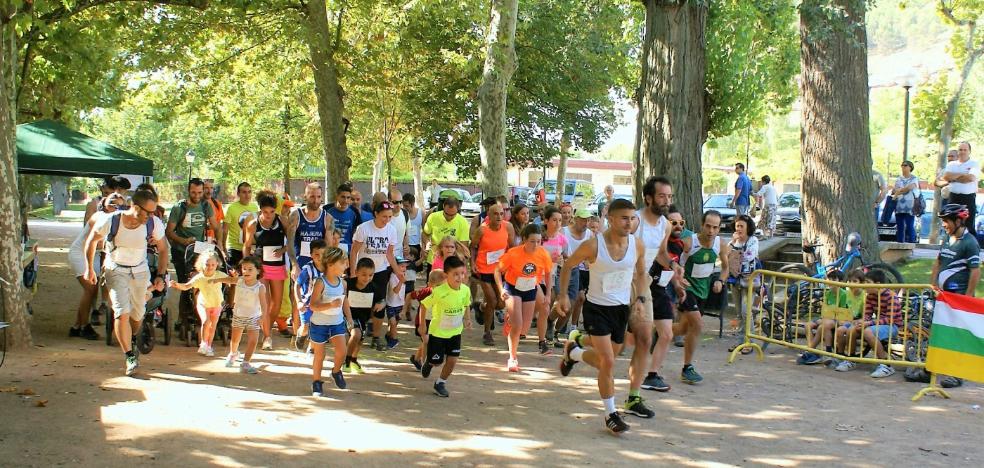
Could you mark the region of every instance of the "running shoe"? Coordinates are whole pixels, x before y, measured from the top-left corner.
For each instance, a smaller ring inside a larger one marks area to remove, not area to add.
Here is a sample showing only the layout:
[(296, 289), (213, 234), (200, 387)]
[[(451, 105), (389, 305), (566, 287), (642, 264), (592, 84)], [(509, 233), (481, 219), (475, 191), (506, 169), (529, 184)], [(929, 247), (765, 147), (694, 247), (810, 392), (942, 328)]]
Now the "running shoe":
[(630, 396), (624, 404), (624, 409), (626, 413), (647, 419), (655, 417), (655, 412), (646, 406), (641, 396)]
[(562, 376), (568, 376), (573, 368), (577, 361), (570, 359), (570, 354), (573, 349), (578, 345), (574, 340), (568, 340), (564, 346), (564, 350), (562, 358), (560, 362), (560, 371)]
[(510, 372), (519, 372), (520, 370), (518, 363), (518, 360), (512, 359), (511, 358), (507, 360), (507, 371)]
[(655, 375), (646, 377), (641, 385), (641, 388), (649, 390), (653, 390), (662, 392), (666, 392), (670, 390), (670, 385), (666, 384), (663, 378), (657, 374)]
[(673, 345), (676, 347), (684, 347), (685, 345), (683, 336), (674, 336), (673, 341)]
[(352, 371), (350, 364), (347, 362), (343, 364), (342, 368), (342, 372), (347, 373), (351, 373)]
[(320, 397), (324, 395), (323, 386), (323, 381), (318, 380), (312, 382), (312, 396), (316, 397)]
[(486, 332), (483, 336), (483, 344), (487, 346), (494, 346), (495, 342), (491, 332)]
[(579, 329), (575, 329), (570, 332), (568, 337), (568, 341), (573, 342), (579, 347), (583, 347), (583, 344), (581, 342), (582, 337), (582, 333)]
[(241, 364), (240, 369), (241, 374), (242, 373), (251, 374), (256, 374), (258, 373), (258, 369), (250, 364), (251, 363), (245, 361)]
[(430, 374), (433, 367), (429, 362), (427, 362), (422, 365), (421, 372), (422, 377), (427, 378), (428, 378)]
[(337, 372), (331, 372), (331, 376), (337, 388), (342, 389), (346, 389), (347, 385), (341, 371)]
[(495, 317), (499, 324), (504, 324), (505, 320), (505, 310), (503, 309), (499, 309), (495, 310)]
[(205, 355), (207, 357), (214, 357), (214, 349), (210, 346), (206, 346), (206, 350)]
[(626, 432), (630, 429), (630, 426), (623, 421), (621, 417), (617, 412), (613, 412), (606, 417), (605, 422), (607, 429), (613, 434), (617, 435)]
[(130, 376), (134, 375), (136, 370), (139, 366), (139, 361), (136, 356), (129, 357), (129, 355), (126, 359), (126, 366), (125, 375)]
[(400, 342), (398, 339), (387, 336), (386, 339), (387, 344), (386, 345), (387, 349), (392, 349), (396, 348), (399, 344)]
[(80, 336), (85, 339), (90, 340), (99, 340), (101, 337), (95, 330), (91, 324), (87, 324), (82, 327), (80, 332)]
[(548, 355), (552, 354), (552, 352), (550, 348), (549, 348), (546, 340), (540, 340), (539, 343), (539, 354), (542, 355)]
[(225, 367), (230, 368), (234, 367), (236, 360), (238, 356), (238, 352), (233, 352), (228, 355), (226, 360)]
[(824, 364), (826, 368), (830, 369), (834, 369), (840, 364), (841, 360), (836, 358), (831, 358)]
[(441, 397), (449, 397), (450, 393), (448, 391), (444, 382), (435, 382), (434, 386), (434, 390), (435, 394)]
[(703, 378), (700, 374), (696, 372), (693, 365), (689, 364), (683, 367), (681, 375), (681, 380), (685, 383), (693, 385), (701, 382)]
[(279, 330), (279, 332), (282, 337), (288, 337), (288, 338), (293, 336), (290, 330), (291, 329), (286, 328)]
[(419, 371), (421, 370), (422, 366), (421, 362), (418, 361), (415, 355), (410, 355), (409, 360), (418, 372)]
[(527, 339), (527, 335), (523, 334), (520, 334), (520, 340), (525, 340)]
[(811, 352), (804, 352), (799, 356), (797, 360), (797, 364), (804, 365), (813, 365), (818, 364), (822, 362), (822, 358), (818, 355)]
[(74, 326), (73, 325), (70, 329), (69, 333), (69, 337), (81, 337), (81, 328), (78, 328)]
[(895, 374), (895, 371), (893, 367), (885, 364), (879, 364), (875, 369), (870, 375), (873, 378), (884, 378)]
[(262, 344), (262, 350), (271, 350), (273, 349), (272, 338), (268, 336), (264, 340)]
[(851, 361), (843, 360), (835, 367), (835, 371), (841, 372), (845, 372), (850, 371), (856, 368), (857, 364)]
[(354, 360), (350, 362), (350, 367), (352, 371), (356, 374), (364, 374), (365, 372), (362, 366), (355, 360)]
[(205, 355), (205, 354), (207, 350), (207, 346), (204, 342), (202, 343), (201, 343), (197, 350), (197, 354), (201, 355)]

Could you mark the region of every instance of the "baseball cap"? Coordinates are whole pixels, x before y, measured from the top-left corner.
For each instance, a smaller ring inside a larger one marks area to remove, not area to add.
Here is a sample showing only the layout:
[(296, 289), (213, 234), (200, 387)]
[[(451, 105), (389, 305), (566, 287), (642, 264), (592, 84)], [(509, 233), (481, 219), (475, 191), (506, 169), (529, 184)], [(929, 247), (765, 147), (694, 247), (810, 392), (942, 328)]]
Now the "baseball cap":
[(592, 216), (589, 210), (585, 208), (580, 208), (575, 211), (574, 216), (575, 218), (588, 219)]
[(460, 197), (459, 193), (455, 190), (451, 189), (446, 189), (441, 191), (438, 198), (445, 199), (454, 199), (460, 201)]
[(398, 265), (399, 264), (407, 264), (412, 263), (411, 260), (405, 258), (401, 256), (397, 256), (395, 259)]

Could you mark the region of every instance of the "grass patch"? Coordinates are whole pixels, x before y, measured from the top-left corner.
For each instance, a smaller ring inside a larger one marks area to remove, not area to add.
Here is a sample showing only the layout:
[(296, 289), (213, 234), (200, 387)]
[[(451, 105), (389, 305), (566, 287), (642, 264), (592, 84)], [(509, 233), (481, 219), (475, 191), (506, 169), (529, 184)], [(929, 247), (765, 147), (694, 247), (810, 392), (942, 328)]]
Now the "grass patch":
[[(915, 284), (930, 284), (930, 277), (935, 260), (931, 259), (910, 259), (896, 265), (895, 266), (903, 276), (906, 283)], [(975, 297), (984, 297), (984, 285), (979, 281), (975, 291)]]
[[(53, 215), (53, 205), (48, 205), (36, 209), (29, 212), (29, 216), (49, 220), (60, 218)], [(84, 212), (86, 208), (86, 204), (68, 204), (66, 208), (67, 211), (73, 211)]]

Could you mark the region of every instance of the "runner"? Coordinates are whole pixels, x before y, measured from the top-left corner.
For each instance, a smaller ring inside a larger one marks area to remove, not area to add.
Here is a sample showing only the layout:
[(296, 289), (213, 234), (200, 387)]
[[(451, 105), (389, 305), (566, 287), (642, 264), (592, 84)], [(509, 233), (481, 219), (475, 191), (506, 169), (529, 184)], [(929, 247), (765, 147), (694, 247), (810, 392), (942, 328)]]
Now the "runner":
[[(212, 205), (204, 201), (204, 182), (198, 178), (193, 178), (188, 182), (187, 191), (188, 198), (180, 201), (171, 209), (167, 222), (166, 235), (171, 245), (171, 259), (177, 275), (177, 281), (183, 283), (188, 281), (192, 265), (186, 265), (186, 252), (188, 247), (193, 246), (195, 242), (206, 242), (205, 229), (209, 226), (215, 232), (221, 232)], [(224, 251), (224, 246), (218, 246), (219, 249)]]
[(206, 230), (206, 237), (209, 242), (213, 242), (219, 245), (225, 245), (224, 213), (222, 205), (220, 201), (215, 196), (214, 179), (206, 179), (204, 182), (204, 199), (206, 203), (210, 204), (215, 215), (218, 226), (218, 230), (213, 229), (209, 226)]
[[(669, 223), (671, 231), (666, 243), (666, 249), (670, 259), (656, 262), (650, 265), (650, 276), (652, 280), (650, 287), (654, 312), (655, 343), (653, 347), (649, 371), (640, 388), (664, 392), (669, 391), (670, 387), (659, 374), (673, 338), (673, 311), (676, 298), (686, 297), (682, 282), (682, 268), (680, 264), (680, 257), (684, 250), (684, 243), (680, 235), (690, 236), (694, 233), (685, 230), (683, 218), (674, 205), (670, 205), (665, 216)], [(669, 320), (657, 318), (655, 317), (669, 317)]]
[[(395, 207), (387, 200), (374, 205), (374, 218), (359, 225), (353, 237), (350, 260), (350, 271), (355, 271), (360, 258), (370, 258), (374, 264), (374, 273), (372, 281), (374, 286), (373, 304), (385, 304), (386, 290), (392, 271), (391, 265), (396, 265), (395, 246), (398, 242), (396, 230), (390, 223)], [(385, 349), (380, 340), (383, 320), (387, 314), (384, 309), (373, 310), (372, 323), (373, 337), (372, 346), (378, 351)], [(396, 274), (402, 283), (405, 279), (404, 275), (397, 270)]]
[(227, 206), (223, 219), (225, 226), (223, 230), (224, 245), (226, 245), (229, 256), (228, 260), (230, 265), (238, 265), (243, 257), (243, 242), (244, 238), (243, 227), (250, 218), (254, 217), (259, 210), (253, 199), (251, 185), (247, 182), (241, 182), (237, 187), (237, 200), (232, 202)]
[[(273, 324), (280, 312), (283, 301), (284, 283), (287, 278), (287, 270), (284, 253), (289, 258), (294, 270), (294, 278), (299, 273), (293, 243), (286, 240), (293, 235), (289, 226), (285, 227), (280, 215), (277, 214), (277, 198), (272, 192), (260, 191), (256, 198), (260, 213), (245, 225), (244, 253), (262, 258), (262, 281), (266, 290), (270, 305), (264, 310), (267, 314), (260, 323), (264, 338), (262, 350), (273, 350), (272, 335)], [(254, 246), (257, 251), (253, 253)]]
[(372, 315), (383, 308), (383, 303), (374, 300), (377, 295), (373, 279), (375, 268), (372, 258), (364, 257), (358, 261), (355, 268), (349, 270), (356, 272), (347, 279), (347, 294), (343, 307), (348, 310), (347, 315), (352, 317), (353, 323), (347, 349), (346, 360), (342, 370), (347, 373), (352, 372), (363, 375), (364, 370), (357, 360), (362, 347), (362, 340), (368, 328)]
[(493, 203), (490, 207), (488, 213), (488, 224), (479, 226), (475, 233), (472, 245), (472, 256), (475, 260), (472, 264), (473, 272), (480, 282), (483, 296), (482, 313), (484, 330), (483, 343), (487, 346), (495, 346), (492, 334), (493, 315), (495, 310), (505, 307), (501, 297), (501, 290), (497, 289), (494, 274), (500, 258), (511, 245), (515, 235), (512, 225), (503, 221), (504, 211), (500, 203)]
[[(540, 355), (551, 354), (547, 339), (554, 340), (554, 322), (559, 316), (552, 308), (552, 299), (561, 295), (558, 280), (559, 271), (565, 260), (572, 253), (567, 239), (562, 232), (563, 217), (560, 210), (552, 205), (547, 205), (542, 212), (544, 223), (544, 230), (542, 244), (544, 249), (550, 254), (553, 267), (551, 272), (553, 288), (545, 289), (543, 298), (537, 302), (537, 329), (539, 340)], [(574, 276), (570, 282), (566, 294), (572, 301), (577, 293), (579, 276)]]
[(105, 252), (104, 275), (109, 289), (115, 322), (114, 332), (125, 355), (127, 376), (133, 375), (139, 363), (134, 346), (145, 312), (146, 296), (151, 279), (147, 258), (149, 245), (155, 246), (158, 257), (158, 271), (153, 283), (154, 288), (163, 288), (166, 282), (168, 259), (167, 245), (162, 221), (151, 214), (157, 209), (157, 196), (150, 190), (139, 190), (134, 193), (131, 206), (127, 209), (102, 217), (94, 224), (85, 244), (86, 268), (85, 281), (95, 284), (96, 278), (94, 259), (98, 242), (105, 238)]
[(509, 358), (507, 362), (507, 372), (518, 372), (519, 368), (517, 351), (521, 335), (530, 327), (533, 318), (536, 302), (544, 295), (545, 290), (538, 287), (540, 283), (546, 281), (548, 287), (552, 287), (553, 278), (550, 273), (553, 267), (549, 253), (541, 246), (542, 232), (540, 227), (530, 223), (523, 230), (522, 234), (523, 243), (509, 249), (500, 259), (494, 273), (497, 287), (506, 305), (507, 311), (503, 331), (507, 338), (509, 350)]
[[(120, 209), (128, 209), (123, 196), (112, 192), (108, 196), (101, 198), (102, 202), (94, 215), (90, 217), (79, 234), (70, 246), (68, 256), (70, 266), (83, 291), (79, 304), (75, 324), (70, 328), (69, 337), (80, 337), (90, 340), (99, 340), (100, 336), (94, 329), (90, 321), (90, 313), (94, 301), (99, 290), (98, 281), (92, 282), (86, 278), (87, 269), (85, 247), (85, 243), (94, 225), (104, 217), (112, 214)], [(101, 255), (95, 255), (93, 269), (97, 275), (101, 274)]]
[(521, 234), (528, 223), (529, 225), (530, 212), (528, 207), (522, 203), (514, 205), (510, 211), (511, 214), (509, 222), (513, 225), (513, 229), (515, 234), (515, 238), (512, 245), (519, 245), (523, 243), (523, 239), (521, 238)]
[[(408, 215), (409, 220), (407, 224), (407, 248), (406, 256), (411, 262), (408, 266), (406, 289), (406, 293), (409, 294), (415, 290), (415, 282), (418, 274), (423, 271), (423, 260), (421, 244), (422, 240), (421, 234), (423, 226), (424, 210), (416, 206), (416, 197), (411, 193), (405, 193), (402, 198), (403, 209)], [(405, 320), (411, 321), (409, 306), (411, 301), (407, 300), (408, 307), (405, 308)]]
[(571, 225), (573, 220), (574, 210), (573, 206), (569, 203), (563, 203), (559, 209), (562, 217), (562, 226), (567, 227)]
[(335, 200), (333, 205), (325, 205), (324, 209), (332, 218), (335, 226), (342, 231), (342, 237), (339, 247), (348, 253), (352, 242), (352, 238), (356, 228), (361, 222), (358, 210), (351, 205), (353, 198), (352, 194), (353, 190), (350, 184), (340, 184), (336, 190)]
[[(556, 327), (557, 333), (567, 336), (572, 328), (577, 328), (589, 281), (588, 263), (583, 262), (578, 265), (577, 274), (578, 293), (574, 300), (572, 313), (561, 318)], [(573, 221), (570, 226), (565, 226), (563, 232), (569, 241), (571, 252), (575, 251), (583, 242), (595, 236), (587, 227), (591, 215), (589, 210), (583, 208), (575, 211)], [(562, 348), (564, 343), (558, 339), (554, 342), (555, 347)]]
[(467, 312), (471, 302), (470, 291), (463, 283), (468, 276), (465, 263), (457, 257), (449, 257), (445, 263), (446, 282), (434, 288), (429, 296), (423, 299), (422, 303), (431, 313), (432, 319), (428, 329), (427, 352), (427, 361), (422, 365), (421, 374), (424, 378), (428, 377), (433, 367), (444, 363), (440, 375), (436, 380), (433, 388), (436, 395), (443, 397), (450, 397), (446, 384), (460, 356), (461, 344), (461, 335), (464, 328), (471, 329), (471, 320)]
[(345, 288), (342, 279), (347, 263), (346, 253), (335, 246), (324, 250), (321, 256), (321, 262), (324, 269), (322, 276), (314, 281), (309, 300), (311, 312), (310, 336), (313, 351), (312, 370), (312, 396), (323, 396), (322, 368), (325, 359), (327, 343), (331, 343), (334, 353), (331, 376), (338, 389), (346, 389), (347, 385), (342, 372), (342, 367), (346, 354), (346, 339), (347, 324), (352, 324), (352, 318), (349, 311), (344, 308)]
[(684, 335), (684, 364), (680, 378), (684, 383), (693, 384), (700, 383), (704, 378), (694, 369), (693, 360), (703, 326), (702, 317), (705, 302), (710, 292), (720, 293), (723, 287), (723, 281), (714, 274), (715, 263), (720, 257), (722, 273), (729, 271), (728, 259), (730, 248), (719, 236), (721, 216), (715, 209), (703, 213), (701, 231), (688, 239), (684, 239), (684, 278), (687, 283), (685, 298), (680, 301), (679, 308), (681, 315), (680, 323), (673, 325), (674, 335)]
[[(635, 206), (627, 200), (615, 199), (608, 208), (608, 229), (595, 242), (583, 242), (561, 269), (560, 288), (565, 289), (569, 285), (572, 270), (579, 264), (586, 261), (591, 263), (592, 278), (582, 314), (586, 329), (591, 339), (589, 348), (580, 342), (580, 333), (575, 331), (564, 347), (564, 354), (560, 362), (560, 373), (567, 377), (577, 362), (583, 361), (598, 369), (597, 383), (604, 406), (606, 428), (615, 435), (629, 430), (630, 426), (624, 422), (615, 407), (615, 386), (613, 370), (616, 356), (623, 346), (630, 313), (630, 302), (639, 314), (646, 312), (643, 303), (646, 297), (641, 295), (631, 300), (632, 285), (641, 292), (646, 284), (645, 247), (630, 233), (635, 217)], [(641, 396), (630, 396), (627, 407), (634, 414), (652, 413), (644, 404)], [(559, 309), (564, 313), (570, 312), (570, 301), (565, 294), (558, 298)]]
[(290, 224), (294, 229), (295, 234), (293, 239), (294, 249), (297, 254), (298, 267), (303, 267), (311, 262), (311, 241), (328, 239), (329, 235), (334, 229), (334, 224), (332, 216), (322, 209), (323, 189), (319, 183), (311, 183), (305, 186), (304, 197), (305, 204), (301, 207), (291, 211), (289, 216)]
[(390, 223), (396, 230), (397, 236), (397, 242), (394, 251), (396, 257), (405, 259), (407, 250), (409, 249), (408, 236), (409, 214), (402, 207), (402, 193), (394, 188), (390, 193), (389, 201), (391, 201), (393, 214)]
[(442, 212), (434, 212), (426, 218), (423, 230), (423, 241), (428, 250), (427, 259), (427, 264), (433, 264), (434, 258), (439, 248), (440, 242), (447, 236), (452, 236), (458, 240), (457, 252), (462, 255), (470, 255), (469, 244), (469, 225), (467, 220), (459, 213), (460, 203), (455, 192), (449, 191), (448, 195), (440, 202)]
[[(655, 278), (647, 274), (646, 287), (635, 293), (645, 296), (644, 305), (645, 313), (639, 316), (633, 315), (630, 319), (629, 329), (633, 331), (635, 341), (630, 366), (630, 392), (643, 387), (649, 365), (653, 333), (653, 329), (662, 339), (659, 344), (663, 353), (668, 346), (672, 337), (672, 323), (673, 315), (672, 306), (665, 292), (666, 283), (672, 276), (668, 257), (663, 257), (662, 267), (671, 273), (660, 277), (656, 284), (656, 290), (662, 285), (663, 290), (654, 292), (651, 284)], [(671, 227), (666, 217), (673, 198), (673, 190), (670, 181), (664, 177), (653, 176), (648, 178), (643, 187), (643, 197), (645, 208), (638, 212), (638, 223), (633, 234), (645, 249), (644, 265), (649, 271), (660, 252), (666, 252), (666, 243), (671, 233)]]

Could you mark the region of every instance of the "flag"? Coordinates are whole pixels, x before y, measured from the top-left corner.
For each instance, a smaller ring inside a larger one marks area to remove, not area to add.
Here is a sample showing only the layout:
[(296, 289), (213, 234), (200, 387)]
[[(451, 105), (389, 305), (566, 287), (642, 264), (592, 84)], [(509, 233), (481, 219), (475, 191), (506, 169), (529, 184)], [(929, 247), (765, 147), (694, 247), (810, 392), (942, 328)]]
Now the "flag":
[(944, 292), (938, 292), (936, 301), (927, 354), (926, 369), (931, 372), (953, 376), (979, 382), (984, 382), (984, 299)]

